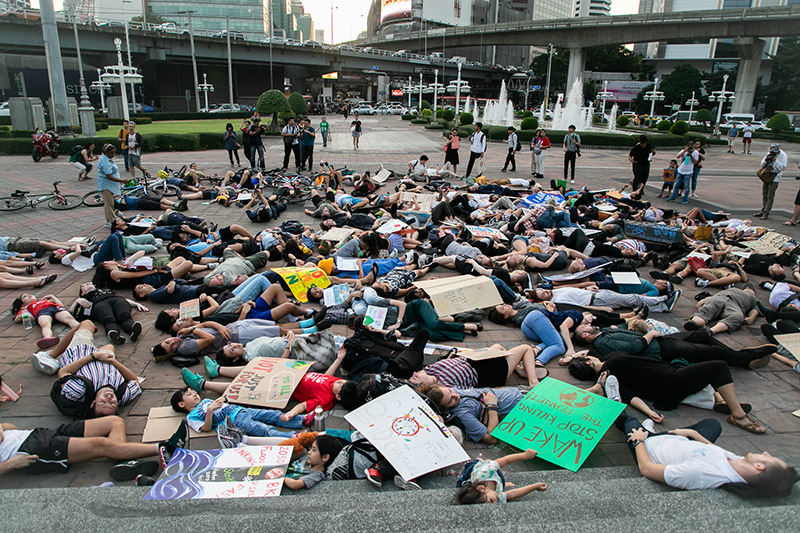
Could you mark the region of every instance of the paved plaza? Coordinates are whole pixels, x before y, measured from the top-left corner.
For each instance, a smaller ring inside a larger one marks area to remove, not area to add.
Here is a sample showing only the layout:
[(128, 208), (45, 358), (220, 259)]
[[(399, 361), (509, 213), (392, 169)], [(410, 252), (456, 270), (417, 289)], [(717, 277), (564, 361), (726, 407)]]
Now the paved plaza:
[[(800, 408), (800, 375), (774, 361), (758, 371), (731, 369), (740, 399), (753, 405), (753, 415), (769, 429), (765, 436), (752, 435), (725, 423), (724, 416), (684, 406), (665, 413), (664, 428), (671, 429), (711, 416), (723, 422), (723, 434), (717, 443), (736, 453), (765, 450), (782, 457), (800, 457), (800, 419), (790, 414)], [(332, 117), (332, 140), (326, 149), (318, 142), (314, 159), (362, 171), (376, 171), (379, 164), (404, 173), (407, 162), (426, 152), (437, 165), (443, 161), (441, 131), (429, 131), (396, 117), (363, 117), (364, 129), (360, 150), (354, 152), (347, 122), (341, 117)], [(25, 428), (56, 425), (66, 421), (56, 410), (48, 395), (54, 378), (37, 373), (28, 362), (38, 336), (38, 328), (28, 331), (13, 323), (7, 309), (19, 291), (2, 291), (0, 298), (0, 375), (13, 390), (22, 385), (20, 400), (0, 405), (0, 419)], [(753, 144), (753, 155), (726, 154), (723, 146), (710, 146), (698, 186), (699, 200), (690, 200), (689, 205), (728, 211), (743, 219), (760, 209), (761, 187), (755, 173), (769, 142), (757, 139)], [(117, 348), (118, 359), (145, 379), (142, 397), (122, 410), (131, 441), (140, 439), (150, 407), (167, 405), (171, 393), (182, 385), (179, 370), (168, 363), (153, 363), (149, 348), (165, 337), (152, 326), (160, 306), (148, 303), (150, 312), (134, 316), (144, 323), (144, 334), (136, 345), (127, 343)], [(0, 214), (0, 235), (65, 240), (76, 236), (105, 235), (102, 209), (83, 207), (62, 213), (43, 207)], [(51, 181), (62, 180), (62, 191), (81, 195), (95, 188), (95, 181), (77, 182), (77, 170), (69, 165), (66, 156), (34, 164), (29, 156), (0, 156), (0, 194), (18, 189), (47, 190)], [(631, 178), (626, 150), (586, 149), (578, 161), (575, 187), (606, 188), (620, 186)], [(108, 460), (75, 465), (68, 474), (35, 477), (13, 473), (0, 478), (0, 488), (77, 487), (97, 485), (108, 480)], [(800, 240), (799, 228), (780, 225), (790, 216), (799, 184), (793, 178), (799, 175), (800, 145), (785, 144), (790, 166), (781, 182), (768, 226)], [(152, 173), (166, 165), (174, 169), (194, 161), (204, 174), (223, 173), (230, 169), (225, 151), (144, 153), (143, 164)], [(634, 464), (619, 431), (611, 429), (585, 463), (584, 468)], [(54, 294), (68, 305), (77, 297), (79, 284), (91, 278), (91, 272), (82, 273), (49, 263), (42, 272), (60, 274), (57, 282), (35, 291), (35, 295)], [(223, 226), (236, 223), (255, 233), (264, 226), (251, 223), (242, 209), (191, 201), (188, 212)], [(519, 329), (502, 327), (484, 320), (485, 331), (465, 343), (474, 348), (500, 342), (509, 347), (526, 341)], [(680, 328), (695, 306), (694, 295), (700, 291), (689, 280), (680, 287), (685, 292), (672, 313), (655, 316)], [(645, 199), (663, 207), (668, 205), (656, 197), (661, 184), (660, 171), (679, 149), (661, 149), (655, 157)], [(761, 319), (731, 335), (723, 334), (718, 338), (734, 347), (764, 343), (759, 327), (765, 322)], [(487, 174), (498, 178), (506, 150), (504, 142), (489, 144)], [(561, 178), (561, 139), (552, 139), (554, 146), (546, 160), (546, 179)], [(471, 456), (495, 457), (508, 453), (508, 446), (464, 443)], [(268, 169), (281, 165), (283, 144), (277, 136), (265, 139)], [(526, 148), (519, 156), (517, 177), (529, 177), (530, 155)], [(508, 470), (551, 469), (551, 464), (538, 460), (514, 465)], [(277, 222), (290, 219), (311, 222), (295, 204)], [(550, 376), (573, 383), (565, 368), (549, 363)], [(329, 427), (345, 427), (342, 408), (336, 408), (328, 421)], [(216, 448), (216, 438), (193, 439), (192, 448)], [(461, 162), (468, 160), (467, 146), (461, 145)], [(347, 335), (345, 326), (334, 326), (336, 334)], [(430, 278), (452, 275), (439, 269)], [(767, 291), (759, 292), (762, 301), (766, 301)], [(192, 369), (202, 373), (201, 365)], [(315, 126), (320, 117), (312, 117)]]

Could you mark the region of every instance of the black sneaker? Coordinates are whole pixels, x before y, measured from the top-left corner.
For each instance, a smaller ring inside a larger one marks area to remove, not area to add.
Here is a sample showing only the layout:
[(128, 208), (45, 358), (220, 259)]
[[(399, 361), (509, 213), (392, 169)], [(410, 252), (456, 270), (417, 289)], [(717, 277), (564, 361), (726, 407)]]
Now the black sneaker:
[(676, 290), (669, 295), (664, 302), (667, 307), (667, 312), (671, 312), (680, 296), (681, 296), (682, 292), (681, 290)]
[(190, 438), (188, 424), (184, 418), (175, 432), (164, 444), (173, 445), (177, 448), (189, 449), (189, 442)]
[(143, 329), (142, 324), (138, 321), (133, 324), (132, 329), (130, 336), (130, 340), (134, 342), (138, 339), (141, 334)]
[(684, 280), (685, 279), (678, 275), (668, 275), (667, 280), (674, 284), (681, 284)]
[(177, 447), (168, 443), (164, 443), (159, 446), (158, 451), (159, 456), (162, 468), (166, 469), (170, 461), (172, 456), (177, 449)]
[(324, 321), (327, 313), (327, 307), (323, 304), (319, 310), (313, 313), (312, 318), (314, 319), (315, 323), (319, 323)]
[(110, 469), (109, 474), (112, 479), (116, 481), (130, 481), (135, 479), (140, 475), (152, 476), (158, 469), (158, 461), (131, 460), (119, 463)]
[(327, 317), (326, 319), (316, 323), (316, 327), (318, 331), (323, 331), (323, 330), (331, 328), (333, 324), (331, 320)]
[(151, 486), (156, 483), (156, 479), (152, 477), (140, 474), (135, 478), (134, 482), (134, 486)]
[(654, 279), (659, 280), (667, 280), (669, 275), (665, 272), (657, 270), (654, 270), (649, 272), (650, 276)]
[(114, 345), (120, 345), (125, 343), (126, 339), (120, 335), (119, 331), (115, 330), (110, 330), (107, 335)]

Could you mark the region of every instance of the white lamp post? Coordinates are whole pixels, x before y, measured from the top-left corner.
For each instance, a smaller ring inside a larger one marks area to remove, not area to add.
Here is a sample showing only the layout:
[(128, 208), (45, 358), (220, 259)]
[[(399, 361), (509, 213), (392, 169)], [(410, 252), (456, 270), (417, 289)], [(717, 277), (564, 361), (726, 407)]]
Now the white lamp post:
[(600, 100), (602, 101), (601, 113), (604, 117), (605, 115), (606, 101), (614, 97), (614, 93), (607, 90), (608, 81), (605, 79), (603, 91), (599, 92), (597, 95)]
[(438, 94), (443, 85), (438, 83), (438, 69), (435, 69), (435, 80), (433, 84), (428, 87), (433, 89), (434, 98), (433, 103), (433, 113), (434, 119), (436, 116), (437, 107), (438, 99)]
[[(125, 34), (126, 40), (126, 46), (128, 62), (128, 66), (132, 69), (132, 63), (130, 46), (129, 35), (129, 28), (125, 6), (126, 3), (132, 3), (132, 0), (123, 0), (122, 2), (124, 23)], [(131, 81), (131, 92), (132, 108), (134, 113), (136, 113), (135, 107), (136, 103), (135, 94), (135, 90), (133, 81)]]
[(122, 42), (120, 38), (115, 38), (114, 42), (117, 52), (119, 75), (119, 79), (121, 94), (123, 109), (123, 117), (126, 121), (130, 119), (130, 115), (129, 111), (125, 86), (124, 77), (125, 66), (123, 62), (121, 51)]
[(653, 118), (655, 103), (657, 101), (663, 101), (665, 98), (663, 92), (658, 91), (659, 78), (655, 78), (655, 84), (653, 90), (646, 93), (643, 98), (651, 101), (650, 120), (651, 125)]
[(411, 108), (411, 104), (412, 92), (413, 92), (415, 88), (412, 84), (412, 79), (410, 75), (408, 78), (408, 84), (404, 87), (403, 88), (408, 96), (408, 106), (409, 112)]
[(422, 112), (422, 97), (423, 91), (425, 87), (422, 82), (423, 76), (422, 72), (420, 72), (420, 81), (418, 86), (419, 94), (418, 109), (420, 116)]
[(719, 127), (724, 103), (730, 101), (732, 102), (735, 98), (735, 91), (726, 91), (726, 85), (730, 75), (726, 74), (723, 77), (723, 85), (721, 90), (717, 91), (713, 91), (711, 96), (709, 96), (709, 100), (713, 102), (718, 102), (717, 116), (715, 125), (714, 134), (718, 136), (719, 134)]
[(203, 83), (198, 85), (198, 89), (204, 92), (205, 104), (205, 109), (207, 113), (209, 110), (208, 93), (214, 91), (214, 85), (207, 83), (207, 74), (203, 72)]
[(695, 98), (695, 91), (692, 92), (692, 97), (688, 100), (686, 101), (686, 105), (690, 105), (689, 116), (689, 122), (691, 125), (694, 110), (694, 106), (695, 106), (699, 105), (699, 101)]
[(101, 113), (106, 113), (105, 98), (104, 94), (106, 89), (110, 89), (111, 85), (103, 80), (101, 76), (101, 69), (97, 69), (98, 76), (98, 80), (92, 82), (90, 87), (100, 92), (101, 106)]
[(456, 91), (455, 112), (456, 120), (459, 115), (460, 105), (461, 76), (462, 68), (462, 64), (459, 60), (458, 64), (458, 68), (457, 83)]

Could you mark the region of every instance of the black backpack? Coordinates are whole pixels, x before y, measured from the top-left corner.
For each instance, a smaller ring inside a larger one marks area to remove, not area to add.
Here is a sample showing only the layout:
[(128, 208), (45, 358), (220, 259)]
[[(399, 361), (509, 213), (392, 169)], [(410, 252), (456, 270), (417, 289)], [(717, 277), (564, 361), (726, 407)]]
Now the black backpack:
[[(91, 406), (98, 390), (93, 382), (83, 376), (75, 375), (69, 375), (60, 378), (54, 383), (51, 389), (50, 394), (51, 399), (59, 411), (63, 415), (77, 419), (87, 419), (94, 417)], [(81, 401), (74, 401), (67, 398), (61, 394), (62, 389), (65, 384), (72, 380), (78, 380), (83, 382), (86, 388), (86, 393)], [(124, 382), (114, 391), (118, 401), (122, 398), (128, 384)]]
[(518, 135), (517, 136), (515, 151), (517, 151), (518, 152), (522, 150), (522, 146)]
[(362, 438), (346, 445), (340, 452), (327, 468), (327, 478), (331, 480), (347, 480), (364, 478), (364, 469), (371, 466), (378, 461), (380, 455), (375, 447), (367, 439)]
[(302, 234), (304, 227), (302, 223), (296, 220), (288, 220), (281, 223), (280, 229), (285, 232), (290, 234), (297, 235)]
[(385, 372), (380, 374), (366, 374), (361, 378), (357, 384), (357, 396), (361, 406), (384, 394), (401, 387), (407, 385), (438, 415), (444, 420), (445, 425), (454, 425), (463, 429), (463, 425), (458, 418), (451, 414), (442, 410), (437, 404), (426, 395), (418, 392), (415, 386), (406, 380), (395, 377)]

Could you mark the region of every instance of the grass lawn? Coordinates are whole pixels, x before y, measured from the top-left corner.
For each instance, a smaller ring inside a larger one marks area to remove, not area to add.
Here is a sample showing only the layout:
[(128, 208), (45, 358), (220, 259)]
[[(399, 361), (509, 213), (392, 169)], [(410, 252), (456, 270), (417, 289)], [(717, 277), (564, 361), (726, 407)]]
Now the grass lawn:
[[(163, 121), (154, 122), (150, 124), (137, 125), (136, 130), (142, 134), (174, 134), (197, 133), (218, 133), (222, 135), (228, 122), (232, 123), (236, 132), (241, 124), (241, 119), (206, 119), (204, 120), (185, 120)], [(262, 119), (262, 123), (268, 124), (272, 121), (268, 118)], [(112, 125), (109, 129), (115, 128)]]

